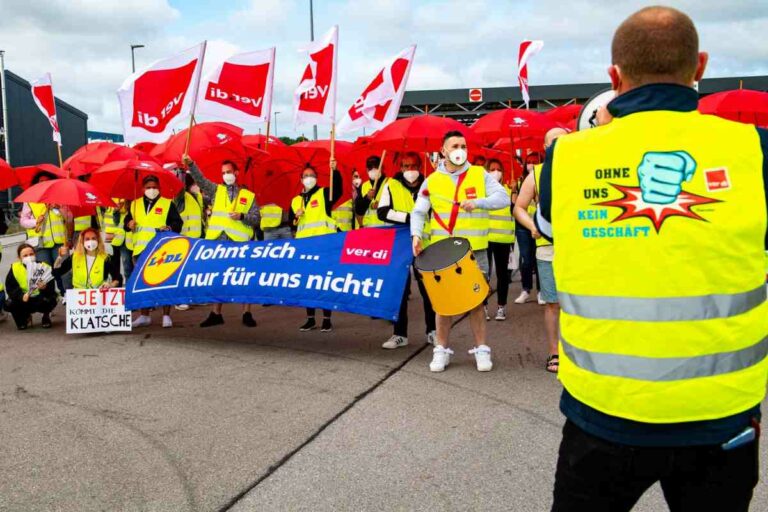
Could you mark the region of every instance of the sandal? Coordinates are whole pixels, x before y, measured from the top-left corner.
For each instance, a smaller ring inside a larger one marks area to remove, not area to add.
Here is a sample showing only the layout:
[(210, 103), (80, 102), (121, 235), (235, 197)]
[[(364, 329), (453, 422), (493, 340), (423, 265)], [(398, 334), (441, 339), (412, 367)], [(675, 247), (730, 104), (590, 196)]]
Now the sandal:
[(552, 373), (558, 373), (559, 367), (559, 354), (552, 354), (547, 358), (546, 365), (546, 371)]

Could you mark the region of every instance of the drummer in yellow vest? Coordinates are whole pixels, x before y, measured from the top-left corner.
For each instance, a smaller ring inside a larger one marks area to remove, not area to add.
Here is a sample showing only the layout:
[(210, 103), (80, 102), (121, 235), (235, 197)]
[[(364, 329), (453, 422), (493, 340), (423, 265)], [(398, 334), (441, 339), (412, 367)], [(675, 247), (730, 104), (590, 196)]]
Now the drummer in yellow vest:
[(616, 98), (607, 106), (614, 119), (607, 124), (560, 137), (549, 149), (539, 180), (540, 205), (535, 220), (539, 233), (556, 241), (559, 250), (553, 265), (561, 308), (559, 378), (564, 388), (559, 407), (566, 417), (555, 478), (553, 511), (576, 510), (629, 511), (645, 491), (659, 482), (671, 510), (721, 510), (747, 512), (760, 475), (759, 440), (761, 411), (768, 378), (768, 315), (764, 263), (768, 217), (768, 131), (697, 112), (698, 94), (693, 85), (701, 80), (709, 55), (699, 52), (697, 31), (690, 17), (669, 7), (648, 7), (630, 16), (618, 28), (612, 40), (612, 64), (608, 69)]
[[(410, 225), (410, 215), (414, 207), (416, 197), (426, 178), (420, 173), (421, 165), (421, 157), (416, 153), (410, 152), (403, 155), (400, 162), (401, 171), (397, 174), (384, 185), (378, 207), (379, 219), (390, 225)], [(381, 348), (392, 349), (408, 346), (408, 299), (410, 295), (411, 279), (409, 273), (401, 303), (398, 319), (394, 324), (394, 331), (392, 336), (383, 344)], [(434, 345), (436, 337), (436, 316), (422, 280), (415, 276), (423, 302), (427, 342)], [(429, 220), (425, 224), (429, 233)], [(421, 245), (425, 246), (426, 242)]]
[[(487, 172), (498, 182), (502, 185), (507, 195), (510, 199), (509, 204), (498, 210), (489, 212), (489, 237), (488, 254), (489, 262), (495, 266), (496, 282), (497, 310), (495, 316), (496, 321), (506, 321), (506, 309), (510, 279), (508, 267), (511, 250), (515, 240), (515, 223), (512, 216), (511, 189), (503, 184), (503, 168), (499, 159), (491, 158), (486, 163)], [(486, 320), (491, 319), (486, 308), (485, 313)]]
[[(529, 207), (538, 197), (538, 183), (542, 166), (536, 165), (532, 173), (527, 176), (523, 183), (514, 208), (514, 214), (516, 219), (522, 226), (531, 231), (532, 236), (536, 244), (536, 255), (537, 273), (539, 277), (541, 298), (545, 303), (544, 325), (547, 339), (548, 355), (546, 362), (546, 370), (552, 373), (557, 373), (559, 364), (558, 347), (558, 326), (560, 311), (555, 280), (553, 271), (554, 247), (552, 243), (541, 236), (528, 212)], [(553, 128), (546, 133), (544, 141), (545, 149), (549, 148), (555, 139), (568, 132), (561, 128)]]
[[(302, 173), (302, 181), (303, 191), (291, 201), (290, 221), (295, 225), (297, 239), (336, 233), (337, 227), (331, 216), (332, 207), (340, 198), (342, 194), (342, 181), (340, 173), (335, 170), (335, 161), (330, 161), (333, 169), (333, 197), (328, 188), (317, 186), (317, 171), (312, 166), (306, 166)], [(299, 329), (303, 332), (316, 329), (315, 308), (306, 308), (307, 320)], [(321, 327), (321, 332), (332, 332), (331, 311), (324, 309)]]
[[(418, 256), (423, 249), (423, 227), (431, 209), (431, 241), (436, 242), (451, 237), (462, 237), (469, 241), (477, 262), (487, 279), (489, 269), (487, 253), (489, 229), (489, 211), (499, 210), (508, 204), (509, 198), (500, 183), (487, 174), (484, 168), (470, 165), (467, 161), (467, 146), (465, 137), (458, 131), (451, 131), (445, 134), (441, 151), (444, 158), (438, 165), (436, 170), (424, 183), (417, 198), (410, 222), (414, 256)], [(486, 328), (483, 307), (481, 303), (469, 313), (471, 328), (473, 332), (475, 345), (469, 354), (474, 354), (479, 372), (492, 370), (491, 350), (486, 343)], [(436, 343), (429, 369), (434, 372), (443, 371), (448, 364), (453, 351), (448, 348), (452, 317), (437, 315)]]
[[(222, 184), (218, 184), (208, 179), (188, 156), (184, 156), (184, 162), (188, 167), (191, 175), (205, 195), (212, 199), (212, 212), (209, 222), (205, 239), (238, 242), (245, 242), (254, 238), (254, 228), (259, 225), (260, 219), (259, 206), (253, 192), (238, 184), (239, 169), (236, 163), (231, 161), (223, 161), (221, 165)], [(203, 327), (209, 327), (224, 324), (222, 309), (222, 304), (214, 304), (209, 316), (199, 325)], [(253, 317), (250, 304), (242, 304), (242, 323), (248, 327), (256, 327), (257, 323)]]
[(363, 182), (361, 189), (361, 194), (355, 199), (355, 214), (361, 216), (362, 220), (362, 227), (371, 227), (386, 226), (387, 224), (379, 219), (377, 211), (379, 201), (380, 201), (382, 190), (388, 179), (383, 173), (381, 157), (376, 156), (369, 156), (366, 161), (366, 165), (368, 176), (368, 180)]
[(99, 231), (88, 226), (80, 234), (75, 248), (70, 257), (69, 250), (65, 247), (60, 248), (58, 257), (54, 265), (53, 271), (54, 275), (72, 272), (72, 289), (92, 289), (118, 287), (122, 283), (118, 275), (114, 275), (110, 261), (110, 257), (107, 253)]
[[(172, 231), (179, 234), (183, 226), (183, 222), (176, 207), (170, 199), (160, 196), (160, 186), (158, 178), (151, 176), (147, 176), (142, 180), (143, 196), (133, 201), (124, 220), (123, 227), (127, 233), (132, 233), (133, 247), (133, 263), (146, 248), (158, 231)], [(146, 308), (140, 311), (140, 315), (134, 319), (132, 326), (137, 327), (147, 326), (151, 324), (150, 310)], [(163, 306), (163, 315), (162, 324), (163, 328), (169, 328), (173, 325), (170, 315), (170, 306)]]

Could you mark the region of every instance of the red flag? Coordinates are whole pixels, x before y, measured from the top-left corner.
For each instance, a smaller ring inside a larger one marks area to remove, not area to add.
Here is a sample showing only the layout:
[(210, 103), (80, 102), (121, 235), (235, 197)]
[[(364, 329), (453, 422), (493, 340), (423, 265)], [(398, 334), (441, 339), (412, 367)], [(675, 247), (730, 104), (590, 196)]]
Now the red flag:
[(311, 43), (302, 50), (308, 52), (309, 62), (306, 67), (300, 83), (294, 94), (295, 114), (294, 120), (296, 125), (307, 123), (321, 123), (326, 122), (330, 124), (335, 123), (336, 85), (336, 72), (338, 41), (338, 26), (334, 26), (318, 41)]
[(527, 66), (528, 60), (540, 51), (543, 47), (543, 41), (538, 40), (534, 41), (526, 40), (521, 43), (519, 48), (518, 69), (518, 79), (520, 86), (522, 96), (527, 109), (530, 100), (528, 82), (528, 70)]
[(396, 119), (405, 90), (406, 84), (414, 57), (416, 46), (414, 44), (400, 53), (378, 72), (374, 79), (355, 101), (337, 127), (336, 132), (341, 133), (349, 132), (367, 127), (376, 130), (382, 128)]
[(118, 96), (120, 103), (125, 139), (128, 144), (145, 141), (161, 142), (169, 136), (176, 121), (194, 113), (195, 105), (206, 42), (196, 46), (169, 58), (155, 62), (146, 69), (132, 75), (126, 80), (118, 91)]
[(218, 69), (203, 80), (198, 101), (197, 112), (224, 119), (239, 126), (268, 121), (271, 114), (275, 52), (275, 47), (265, 50), (234, 55), (225, 60)]
[(55, 98), (52, 87), (52, 82), (50, 73), (46, 73), (44, 76), (37, 80), (31, 81), (31, 88), (33, 97), (36, 104), (41, 111), (46, 117), (51, 125), (53, 132), (53, 140), (61, 147), (61, 135), (58, 123), (55, 102)]

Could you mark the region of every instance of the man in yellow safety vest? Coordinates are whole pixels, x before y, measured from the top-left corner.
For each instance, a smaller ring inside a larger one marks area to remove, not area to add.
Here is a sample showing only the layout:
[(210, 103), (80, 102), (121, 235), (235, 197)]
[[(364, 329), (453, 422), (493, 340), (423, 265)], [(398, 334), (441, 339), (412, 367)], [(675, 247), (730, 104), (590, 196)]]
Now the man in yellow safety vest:
[(362, 220), (362, 227), (370, 227), (385, 226), (388, 224), (379, 219), (377, 211), (383, 188), (383, 187), (389, 179), (383, 174), (381, 158), (377, 156), (369, 156), (366, 161), (366, 165), (368, 176), (368, 180), (363, 182), (361, 188), (361, 192), (355, 200), (354, 206), (356, 215), (361, 216)]

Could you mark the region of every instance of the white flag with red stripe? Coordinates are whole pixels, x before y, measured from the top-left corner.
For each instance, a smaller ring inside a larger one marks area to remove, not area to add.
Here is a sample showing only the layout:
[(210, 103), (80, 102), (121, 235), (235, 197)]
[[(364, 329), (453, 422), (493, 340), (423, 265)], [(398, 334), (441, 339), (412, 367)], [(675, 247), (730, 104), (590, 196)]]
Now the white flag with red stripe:
[(224, 119), (238, 126), (249, 125), (268, 121), (271, 115), (275, 54), (275, 47), (265, 50), (234, 55), (228, 58), (212, 73), (203, 80), (198, 96), (197, 113), (213, 116), (219, 119)]
[(294, 94), (295, 113), (294, 118), (295, 125), (303, 124), (334, 123), (335, 119), (337, 72), (338, 26), (334, 26), (319, 40), (311, 43), (301, 50), (308, 54), (309, 61), (306, 66), (299, 85)]
[(336, 133), (345, 133), (361, 129), (365, 127), (375, 130), (382, 128), (396, 119), (398, 114), (405, 90), (408, 77), (414, 58), (416, 44), (401, 52), (381, 69), (369, 85), (354, 102), (336, 128)]
[(530, 41), (532, 40), (526, 40), (521, 43), (519, 48), (518, 69), (518, 79), (520, 86), (522, 96), (527, 109), (530, 101), (528, 79), (528, 60), (542, 50), (544, 43), (540, 40)]
[(55, 103), (55, 98), (52, 87), (52, 82), (50, 73), (46, 73), (44, 76), (31, 82), (31, 89), (34, 101), (38, 107), (48, 120), (52, 128), (52, 139), (61, 147), (61, 135), (57, 118)]
[(206, 44), (205, 40), (204, 42), (169, 58), (157, 61), (147, 68), (128, 77), (117, 92), (120, 104), (125, 141), (130, 144), (142, 141), (162, 142), (171, 134), (176, 122), (193, 114), (195, 108)]

